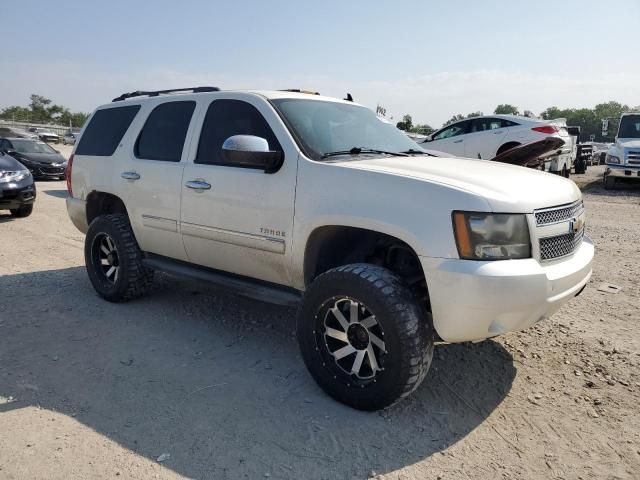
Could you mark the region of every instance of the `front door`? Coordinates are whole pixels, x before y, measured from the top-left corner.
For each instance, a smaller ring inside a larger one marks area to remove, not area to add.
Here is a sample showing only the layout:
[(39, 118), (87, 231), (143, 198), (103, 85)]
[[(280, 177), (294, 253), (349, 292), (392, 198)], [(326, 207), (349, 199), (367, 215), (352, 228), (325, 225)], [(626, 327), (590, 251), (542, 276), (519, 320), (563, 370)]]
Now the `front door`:
[(424, 148), (449, 153), (454, 156), (463, 157), (465, 156), (465, 144), (466, 134), (469, 130), (470, 124), (470, 120), (465, 120), (451, 125), (435, 133), (433, 137), (433, 141), (423, 144)]
[[(289, 264), (290, 260), (298, 153), (277, 114), (265, 100), (258, 96), (237, 98), (232, 94), (222, 94), (206, 108), (199, 139), (194, 138), (189, 161), (185, 167), (183, 179), (181, 209), (181, 230), (186, 251), (190, 262), (224, 271), (285, 285), (291, 284)], [(277, 172), (268, 174), (259, 169), (245, 168), (229, 163), (222, 155), (222, 144), (228, 137), (241, 134), (253, 135), (266, 139), (271, 150), (284, 152), (284, 163)]]

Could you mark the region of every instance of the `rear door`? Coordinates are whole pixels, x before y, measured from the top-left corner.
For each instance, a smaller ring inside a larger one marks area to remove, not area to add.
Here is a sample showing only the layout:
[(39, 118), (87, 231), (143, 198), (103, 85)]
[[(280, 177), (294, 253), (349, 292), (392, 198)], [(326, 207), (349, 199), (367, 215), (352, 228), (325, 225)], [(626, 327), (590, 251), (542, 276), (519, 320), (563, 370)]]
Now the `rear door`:
[(135, 131), (139, 133), (125, 157), (120, 177), (132, 226), (141, 250), (181, 260), (187, 260), (178, 225), (180, 213), (181, 191), (182, 179), (192, 118), (196, 107), (195, 100), (174, 100), (176, 101), (149, 102), (138, 117)]
[(465, 141), (471, 125), (470, 120), (465, 120), (448, 126), (437, 132), (432, 136), (433, 140), (421, 145), (425, 148), (449, 153), (453, 155), (462, 157), (465, 156)]
[[(182, 185), (181, 230), (189, 261), (212, 268), (280, 284), (290, 285), (290, 267), (297, 167), (297, 151), (287, 131), (273, 108), (262, 97), (221, 92), (206, 108), (200, 136), (192, 142), (190, 160), (186, 165)], [(278, 172), (267, 174), (261, 169), (248, 168), (228, 162), (222, 155), (222, 144), (228, 137), (241, 134), (258, 136), (267, 140), (270, 150), (284, 152), (284, 162)], [(192, 188), (196, 182), (206, 188)]]
[(474, 118), (471, 122), (470, 132), (466, 135), (465, 142), (465, 156), (472, 158), (479, 158), (488, 160), (494, 157), (497, 151), (502, 144), (503, 140), (507, 133), (507, 128), (500, 118), (483, 117), (481, 118)]

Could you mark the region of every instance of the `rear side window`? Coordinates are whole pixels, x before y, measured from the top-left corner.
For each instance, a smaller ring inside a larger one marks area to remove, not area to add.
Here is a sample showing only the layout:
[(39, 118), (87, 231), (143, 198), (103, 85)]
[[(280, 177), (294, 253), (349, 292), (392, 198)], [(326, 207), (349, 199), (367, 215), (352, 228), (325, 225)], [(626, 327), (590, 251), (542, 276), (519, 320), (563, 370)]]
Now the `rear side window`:
[(180, 162), (187, 132), (196, 103), (192, 101), (177, 101), (164, 103), (154, 108), (141, 131), (136, 143), (134, 151), (136, 158), (176, 162)]
[(195, 163), (234, 166), (226, 161), (222, 156), (222, 145), (226, 139), (234, 135), (254, 135), (267, 140), (270, 150), (275, 151), (283, 151), (268, 123), (256, 108), (245, 101), (222, 99), (213, 101), (209, 107), (204, 120)]
[(104, 156), (112, 156), (121, 140), (140, 108), (140, 104), (120, 107), (103, 109), (96, 111), (86, 128), (76, 149), (76, 155)]

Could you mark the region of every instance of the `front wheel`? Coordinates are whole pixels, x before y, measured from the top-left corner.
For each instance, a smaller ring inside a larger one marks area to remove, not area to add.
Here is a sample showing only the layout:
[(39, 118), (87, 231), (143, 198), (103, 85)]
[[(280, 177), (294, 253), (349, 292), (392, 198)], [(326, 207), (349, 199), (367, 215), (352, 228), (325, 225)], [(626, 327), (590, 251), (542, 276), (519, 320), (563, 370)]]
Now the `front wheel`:
[(338, 401), (360, 410), (376, 410), (389, 406), (414, 391), (423, 380), (430, 366), (433, 354), (433, 332), (429, 315), (399, 277), (385, 268), (368, 264), (353, 264), (336, 268), (319, 276), (307, 290), (297, 320), (297, 335), (303, 358), (312, 376), (324, 391)]

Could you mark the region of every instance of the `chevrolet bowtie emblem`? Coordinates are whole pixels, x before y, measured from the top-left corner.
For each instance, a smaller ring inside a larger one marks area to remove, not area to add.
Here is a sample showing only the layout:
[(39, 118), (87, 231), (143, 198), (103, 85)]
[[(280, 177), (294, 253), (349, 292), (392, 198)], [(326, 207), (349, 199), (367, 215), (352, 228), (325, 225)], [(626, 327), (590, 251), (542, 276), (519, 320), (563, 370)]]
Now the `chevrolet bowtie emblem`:
[(569, 232), (572, 233), (576, 233), (580, 231), (583, 227), (584, 225), (584, 221), (583, 217), (578, 217), (580, 218), (573, 218), (569, 223)]

